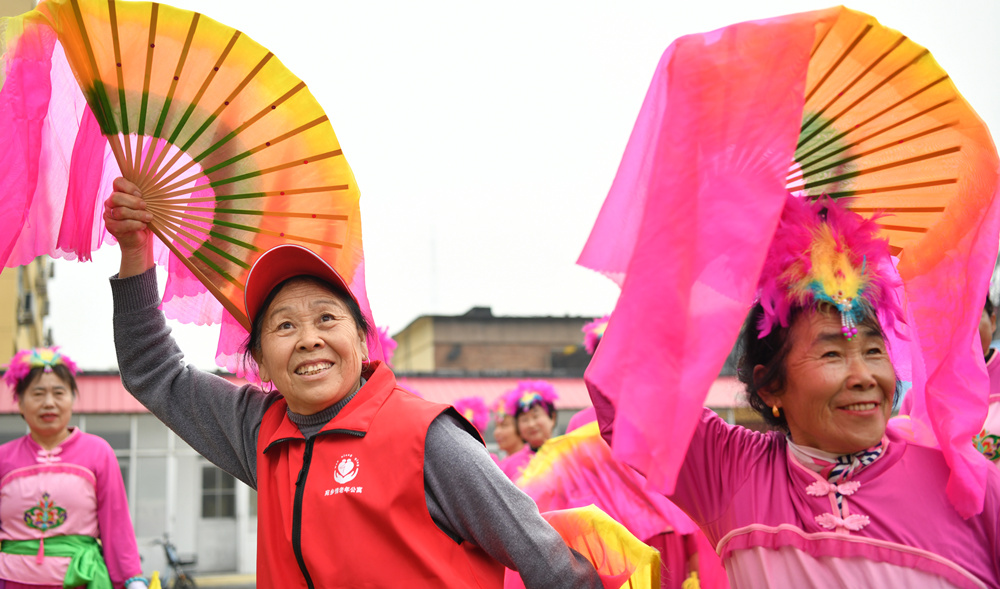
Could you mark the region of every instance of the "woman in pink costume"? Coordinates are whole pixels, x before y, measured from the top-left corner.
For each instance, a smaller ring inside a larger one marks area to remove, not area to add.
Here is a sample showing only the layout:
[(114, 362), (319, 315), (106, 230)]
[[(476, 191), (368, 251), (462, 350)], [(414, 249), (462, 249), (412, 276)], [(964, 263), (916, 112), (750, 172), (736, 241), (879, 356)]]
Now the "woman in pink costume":
[(39, 348), (20, 352), (14, 356), (4, 377), (31, 432), (0, 447), (0, 589), (49, 589), (73, 587), (144, 589), (147, 585), (142, 572), (119, 465), (112, 449), (104, 439), (68, 426), (77, 393), (75, 364), (56, 349)]
[(520, 450), (501, 461), (500, 468), (515, 483), (525, 468), (541, 447), (552, 436), (556, 423), (555, 401), (558, 397), (553, 386), (545, 381), (521, 381), (515, 389), (509, 392), (507, 411), (513, 416), (517, 434), (526, 443)]
[(493, 415), (494, 423), (493, 436), (500, 450), (508, 457), (516, 453), (522, 449), (524, 442), (517, 433), (513, 414), (508, 412), (509, 399), (513, 391), (508, 391), (496, 399), (493, 406)]
[(897, 390), (896, 374), (886, 343), (886, 333), (903, 318), (894, 293), (898, 279), (892, 270), (887, 242), (878, 238), (878, 226), (826, 198), (814, 203), (790, 195), (759, 279), (758, 298), (742, 328), (739, 378), (746, 384), (749, 404), (777, 431), (763, 434), (727, 424), (712, 411), (704, 409), (680, 469), (674, 493), (669, 497), (696, 521), (720, 553), (733, 587), (1000, 587), (1000, 470), (989, 469), (983, 511), (963, 519), (946, 492), (949, 468), (940, 449), (921, 446), (887, 425)]

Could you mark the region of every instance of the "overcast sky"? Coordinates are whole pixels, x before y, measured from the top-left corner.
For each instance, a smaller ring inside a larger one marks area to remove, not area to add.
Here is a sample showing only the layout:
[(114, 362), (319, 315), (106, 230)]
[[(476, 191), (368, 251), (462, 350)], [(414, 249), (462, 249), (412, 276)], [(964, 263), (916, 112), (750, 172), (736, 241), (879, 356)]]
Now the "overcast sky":
[[(361, 190), (368, 293), (377, 323), (397, 332), (422, 314), (461, 314), (473, 306), (488, 306), (501, 315), (603, 315), (612, 309), (619, 290), (608, 279), (574, 265), (612, 180), (655, 66), (664, 50), (678, 36), (715, 29), (736, 22), (828, 7), (828, 3), (808, 0), (588, 1), (375, 1), (303, 0), (292, 2), (241, 0), (184, 0), (169, 3), (199, 12), (241, 30), (275, 53), (311, 90), (329, 115)], [(929, 49), (994, 133), (1000, 128), (1000, 0), (868, 0), (851, 3)], [(111, 331), (111, 297), (106, 278), (117, 270), (117, 248), (104, 247), (90, 264), (58, 260), (52, 285), (50, 325), (56, 342), (85, 369), (112, 369), (116, 366)], [(182, 326), (175, 332), (191, 363), (212, 370), (217, 333), (213, 328)]]

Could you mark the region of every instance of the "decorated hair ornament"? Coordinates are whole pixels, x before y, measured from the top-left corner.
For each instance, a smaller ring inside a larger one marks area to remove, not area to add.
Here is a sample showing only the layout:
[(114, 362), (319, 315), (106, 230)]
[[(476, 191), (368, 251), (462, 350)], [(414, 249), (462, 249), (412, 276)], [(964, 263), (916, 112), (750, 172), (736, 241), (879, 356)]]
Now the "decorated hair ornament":
[(513, 414), (508, 411), (509, 407), (509, 399), (511, 398), (513, 391), (507, 391), (496, 398), (491, 407), (491, 411), (493, 414), (494, 423), (499, 424), (508, 416), (513, 416)]
[(559, 398), (553, 386), (546, 381), (521, 381), (516, 388), (509, 393), (507, 410), (509, 414), (515, 416), (526, 411), (536, 404), (541, 404), (551, 411), (555, 406), (555, 401)]
[(603, 336), (611, 315), (607, 315), (598, 318), (583, 326), (582, 331), (584, 334), (584, 345), (588, 353), (592, 355), (594, 354)]
[(857, 334), (857, 325), (866, 315), (877, 313), (889, 325), (903, 316), (894, 292), (901, 282), (894, 271), (887, 240), (879, 236), (878, 213), (867, 219), (849, 210), (837, 200), (825, 197), (815, 200), (789, 195), (762, 270), (758, 286), (759, 298), (764, 310), (759, 327), (760, 337), (766, 336), (776, 324), (787, 327), (791, 310), (795, 307), (808, 307), (826, 303), (835, 307), (841, 315), (843, 335), (849, 340)]
[(480, 396), (472, 396), (459, 399), (454, 402), (454, 408), (467, 420), (475, 426), (478, 431), (485, 432), (488, 423), (489, 413), (485, 401)]
[(64, 365), (74, 377), (78, 371), (77, 365), (68, 357), (58, 351), (58, 347), (49, 348), (41, 347), (32, 349), (19, 351), (12, 358), (4, 376), (4, 381), (11, 389), (15, 389), (19, 382), (26, 378), (34, 368), (44, 367), (44, 372), (52, 372), (53, 366)]

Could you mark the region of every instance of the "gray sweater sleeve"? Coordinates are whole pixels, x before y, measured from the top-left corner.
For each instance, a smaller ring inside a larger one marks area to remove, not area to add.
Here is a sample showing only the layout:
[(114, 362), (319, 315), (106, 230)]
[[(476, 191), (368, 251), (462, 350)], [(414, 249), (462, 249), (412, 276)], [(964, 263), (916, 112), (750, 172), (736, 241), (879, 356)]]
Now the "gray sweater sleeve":
[(427, 435), (425, 449), (425, 492), (431, 516), (441, 528), (477, 545), (505, 566), (519, 572), (527, 588), (566, 589), (604, 587), (595, 569), (583, 556), (569, 548), (558, 534), (541, 516), (534, 502), (511, 482), (495, 463), (484, 446), (469, 433), (454, 416), (444, 413), (431, 423)]
[(277, 393), (266, 393), (251, 385), (238, 386), (220, 377), (185, 364), (182, 353), (171, 336), (163, 314), (158, 308), (160, 304), (155, 269), (151, 269), (141, 275), (120, 279), (112, 276), (111, 285), (114, 301), (114, 339), (123, 386), (140, 402), (198, 452), (216, 465), (256, 489), (256, 442), (261, 420), (266, 410), (277, 397)]

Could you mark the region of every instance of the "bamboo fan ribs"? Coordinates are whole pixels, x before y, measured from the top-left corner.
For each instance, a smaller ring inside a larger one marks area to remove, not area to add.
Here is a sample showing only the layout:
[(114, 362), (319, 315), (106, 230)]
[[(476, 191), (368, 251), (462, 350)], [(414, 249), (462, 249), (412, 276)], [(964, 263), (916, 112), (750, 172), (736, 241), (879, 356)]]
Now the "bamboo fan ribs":
[(895, 255), (924, 237), (948, 205), (981, 178), (966, 173), (981, 156), (981, 143), (991, 143), (982, 123), (960, 96), (950, 78), (927, 51), (897, 31), (878, 24), (871, 16), (845, 9), (834, 22), (817, 26), (816, 42), (810, 58), (801, 131), (787, 183), (788, 189), (812, 196), (853, 197), (851, 209), (866, 214), (884, 211), (889, 215), (878, 219)]
[(154, 218), (150, 228), (246, 328), (242, 292), (245, 275), (258, 255), (278, 244), (291, 242), (306, 245), (330, 261), (349, 281), (361, 260), (357, 186), (327, 116), (301, 80), (288, 71), (273, 54), (245, 35), (204, 16), (154, 3), (99, 0), (67, 0), (42, 4), (38, 9), (52, 22), (62, 25), (59, 36), (71, 68), (124, 176), (138, 185)]

